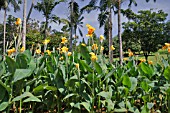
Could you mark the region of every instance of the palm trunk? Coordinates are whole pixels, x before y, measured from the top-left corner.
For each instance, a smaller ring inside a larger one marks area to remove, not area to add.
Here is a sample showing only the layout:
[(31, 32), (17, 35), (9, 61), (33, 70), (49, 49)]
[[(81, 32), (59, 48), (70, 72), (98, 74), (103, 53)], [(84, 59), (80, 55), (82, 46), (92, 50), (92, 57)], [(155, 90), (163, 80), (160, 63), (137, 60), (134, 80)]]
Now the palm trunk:
[(3, 60), (5, 60), (6, 46), (6, 14), (7, 16), (6, 12), (7, 14), (7, 9), (5, 7), (4, 12), (4, 24), (3, 22), (4, 26), (4, 34), (3, 47)]
[(74, 32), (73, 27), (74, 27), (73, 22), (73, 6), (74, 0), (71, 0), (70, 14), (70, 19), (71, 21), (70, 25), (71, 23), (70, 28), (71, 26), (70, 33), (70, 38), (69, 47), (70, 45), (69, 50), (72, 51), (72, 46), (73, 34), (73, 30)]
[(109, 33), (108, 31), (109, 37), (109, 60), (111, 64), (113, 61), (113, 51), (111, 50), (112, 42), (112, 9), (110, 7), (109, 12), (109, 20), (108, 24), (109, 22), (108, 28), (109, 26)]
[(118, 0), (118, 31), (119, 45), (119, 53), (120, 57), (119, 55), (120, 63), (121, 66), (123, 61), (123, 56), (122, 43), (121, 30), (121, 0)]
[(25, 49), (26, 47), (26, 12), (27, 4), (27, 0), (24, 0), (23, 14), (23, 25), (22, 38), (22, 45)]
[(32, 10), (34, 6), (34, 1), (36, 0), (32, 0), (32, 3), (27, 17), (26, 21), (27, 23), (29, 19), (32, 12)]

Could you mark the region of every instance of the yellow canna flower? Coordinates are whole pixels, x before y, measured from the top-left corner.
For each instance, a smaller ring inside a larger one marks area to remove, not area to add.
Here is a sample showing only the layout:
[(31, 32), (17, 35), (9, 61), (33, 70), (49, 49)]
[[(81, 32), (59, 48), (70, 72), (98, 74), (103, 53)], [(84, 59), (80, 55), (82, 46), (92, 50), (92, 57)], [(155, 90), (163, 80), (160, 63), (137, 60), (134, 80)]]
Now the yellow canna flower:
[(7, 52), (9, 57), (12, 53), (16, 52), (15, 48), (11, 48), (13, 49), (9, 49)]
[(64, 57), (63, 56), (58, 59), (60, 60), (64, 60)]
[(102, 52), (104, 49), (103, 45), (102, 47), (101, 45), (100, 51)]
[(96, 61), (98, 59), (96, 55), (94, 55), (96, 54), (92, 52), (88, 53), (91, 55), (91, 59), (92, 61)]
[(75, 65), (78, 70), (79, 68), (79, 63), (76, 63)]
[(70, 56), (73, 54), (70, 52), (69, 51), (67, 55)]
[(40, 48), (39, 50), (38, 48), (36, 51), (36, 54), (40, 54), (41, 52)]
[(127, 61), (129, 59), (127, 58), (123, 58), (124, 61)]
[(60, 52), (64, 53), (68, 52), (68, 48), (64, 46), (60, 49), (63, 51)]
[(22, 47), (20, 50), (20, 52), (24, 52), (25, 51), (25, 47)]
[(170, 45), (170, 43), (165, 43), (165, 46), (169, 47)]
[(100, 41), (101, 43), (104, 39), (104, 36), (102, 35), (100, 35)]
[(148, 64), (153, 64), (153, 61), (148, 61)]
[(114, 46), (112, 44), (111, 49), (111, 50), (115, 50)]
[(46, 50), (46, 52), (49, 54), (47, 55), (51, 55), (51, 51), (50, 50)]
[(134, 55), (133, 52), (130, 51), (129, 53), (129, 57), (133, 56)]
[(170, 53), (170, 47), (168, 47), (168, 53)]
[(92, 52), (88, 53), (92, 56), (96, 54)]
[(142, 58), (138, 60), (140, 60), (140, 62), (145, 62), (146, 60)]
[(81, 45), (85, 47), (87, 45), (83, 43)]
[(95, 30), (95, 28), (88, 24), (86, 24), (86, 26), (88, 29), (88, 34), (85, 36), (89, 37), (87, 36), (92, 37)]
[(18, 17), (15, 23), (16, 25), (20, 25), (21, 23), (21, 19), (19, 18)]
[(51, 40), (45, 39), (43, 43), (43, 44), (47, 45), (50, 41)]
[(167, 46), (163, 46), (162, 49), (163, 50), (167, 49)]
[(98, 48), (97, 44), (93, 44), (92, 46), (92, 50), (97, 50)]
[(60, 43), (64, 44), (68, 42), (67, 38), (65, 37), (60, 38), (62, 39), (62, 42)]

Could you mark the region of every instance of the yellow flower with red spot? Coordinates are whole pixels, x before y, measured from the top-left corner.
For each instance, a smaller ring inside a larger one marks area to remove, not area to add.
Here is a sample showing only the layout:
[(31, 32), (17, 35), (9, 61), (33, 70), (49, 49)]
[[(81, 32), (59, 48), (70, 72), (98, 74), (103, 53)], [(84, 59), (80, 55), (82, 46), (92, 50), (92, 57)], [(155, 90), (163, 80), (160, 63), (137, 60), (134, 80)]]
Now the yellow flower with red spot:
[(15, 23), (16, 25), (20, 25), (21, 23), (21, 19), (19, 18), (18, 17)]
[(95, 30), (95, 28), (88, 24), (86, 24), (86, 26), (88, 29), (88, 34), (86, 36), (92, 37)]
[(98, 48), (97, 44), (93, 44), (92, 46), (92, 50), (97, 50)]

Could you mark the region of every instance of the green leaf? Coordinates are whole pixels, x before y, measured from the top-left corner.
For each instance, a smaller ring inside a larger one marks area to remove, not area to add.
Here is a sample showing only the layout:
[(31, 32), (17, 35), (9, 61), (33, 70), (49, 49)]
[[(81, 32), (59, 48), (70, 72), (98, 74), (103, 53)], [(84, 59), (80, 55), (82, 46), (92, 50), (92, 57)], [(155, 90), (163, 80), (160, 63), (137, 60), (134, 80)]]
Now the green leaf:
[(166, 67), (166, 69), (164, 71), (164, 76), (169, 82), (170, 80), (170, 66)]
[(102, 69), (100, 65), (96, 62), (94, 62), (94, 66), (98, 74), (102, 74)]
[(102, 82), (103, 82), (112, 76), (115, 71), (115, 69), (114, 69), (107, 74)]
[(81, 106), (82, 104), (89, 113), (90, 111), (90, 103), (88, 102), (81, 102)]
[(86, 60), (89, 65), (91, 61), (88, 49), (85, 47), (81, 45), (80, 48), (81, 56)]
[(146, 81), (142, 81), (141, 84), (142, 89), (147, 92), (148, 92), (149, 88), (148, 83)]
[(137, 79), (134, 77), (128, 77), (130, 78), (131, 86), (130, 91), (131, 89), (131, 91), (135, 89), (137, 85)]
[(0, 86), (0, 92), (1, 90), (0, 99), (0, 103), (4, 98), (6, 93), (6, 89), (1, 85)]
[(16, 70), (17, 66), (16, 62), (11, 58), (7, 56), (6, 55), (6, 59), (7, 69), (9, 72), (14, 74), (15, 70)]
[(6, 86), (0, 79), (0, 85), (4, 87), (9, 94), (11, 92), (11, 88)]
[(5, 66), (4, 61), (0, 63), (0, 77), (4, 74), (5, 70)]
[(34, 96), (32, 96), (22, 101), (26, 103), (27, 102), (31, 102), (32, 101), (37, 102), (41, 102), (41, 100)]
[(154, 103), (149, 103), (148, 101), (147, 106), (147, 108), (150, 110), (154, 105)]
[(16, 70), (13, 77), (13, 82), (17, 82), (17, 81), (25, 78), (30, 76), (32, 73), (31, 69), (16, 69)]
[(123, 108), (119, 108), (121, 109), (114, 109), (114, 112), (123, 113), (123, 112), (127, 112), (127, 109)]
[(4, 102), (0, 103), (0, 111), (1, 111), (5, 110), (8, 106), (9, 105), (8, 102)]
[(64, 100), (69, 98), (73, 96), (75, 96), (77, 95), (72, 93), (67, 95), (62, 99)]
[(53, 86), (49, 86), (46, 84), (42, 84), (38, 86), (33, 89), (33, 92), (36, 93), (43, 91), (45, 89), (51, 91), (56, 91), (57, 89), (57, 88)]
[(141, 63), (140, 65), (142, 70), (145, 74), (149, 75), (150, 78), (153, 74), (154, 72), (154, 70), (150, 67), (149, 66), (149, 65), (145, 63)]
[(25, 92), (21, 95), (16, 97), (11, 101), (15, 102), (13, 101), (18, 101), (26, 97), (32, 97), (33, 95), (33, 94), (29, 92)]
[(85, 61), (81, 60), (80, 60), (80, 63), (83, 67), (85, 69), (89, 72), (93, 72), (93, 71), (86, 62), (85, 64)]
[(28, 67), (27, 60), (27, 56), (23, 54), (19, 53), (16, 58), (16, 63), (17, 63), (19, 68), (24, 69), (26, 69)]
[(101, 96), (107, 99), (111, 99), (112, 95), (110, 95), (110, 92), (107, 92), (103, 91), (97, 94), (97, 95)]
[(126, 75), (123, 76), (123, 82), (122, 80), (123, 85), (128, 86), (126, 87), (131, 88), (131, 83), (130, 78)]

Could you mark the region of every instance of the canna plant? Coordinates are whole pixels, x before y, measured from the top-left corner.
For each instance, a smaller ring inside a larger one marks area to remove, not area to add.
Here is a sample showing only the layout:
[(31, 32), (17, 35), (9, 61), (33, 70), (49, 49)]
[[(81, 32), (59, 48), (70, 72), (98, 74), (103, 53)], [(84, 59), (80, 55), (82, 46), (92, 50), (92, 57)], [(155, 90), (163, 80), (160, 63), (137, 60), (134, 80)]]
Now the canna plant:
[[(92, 112), (90, 113), (101, 112), (131, 112), (138, 113), (169, 112), (170, 101), (169, 97), (170, 93), (169, 85), (170, 87), (170, 68), (168, 59), (161, 58), (162, 62), (153, 64), (153, 62), (141, 59), (137, 62), (137, 57), (129, 49), (129, 57), (124, 60), (122, 66), (115, 60), (112, 64), (103, 54), (104, 49), (102, 45), (103, 43), (104, 37), (100, 36), (99, 43), (93, 43), (93, 34), (95, 30), (91, 25), (87, 25), (89, 35), (91, 40), (91, 45), (86, 46), (84, 43), (78, 45), (78, 51), (69, 52), (68, 47), (68, 41), (66, 37), (62, 37), (59, 46), (55, 50), (49, 51), (48, 45), (49, 39), (42, 42), (45, 49), (42, 54), (41, 50), (41, 46), (37, 47), (35, 51), (26, 50), (23, 48), (17, 50), (13, 48), (9, 50), (8, 56), (6, 56), (6, 60), (0, 62), (0, 89), (1, 93), (0, 98), (0, 112), (11, 112), (11, 110), (17, 112), (36, 112), (79, 113)], [(114, 46), (111, 46), (113, 52), (115, 50)]]

